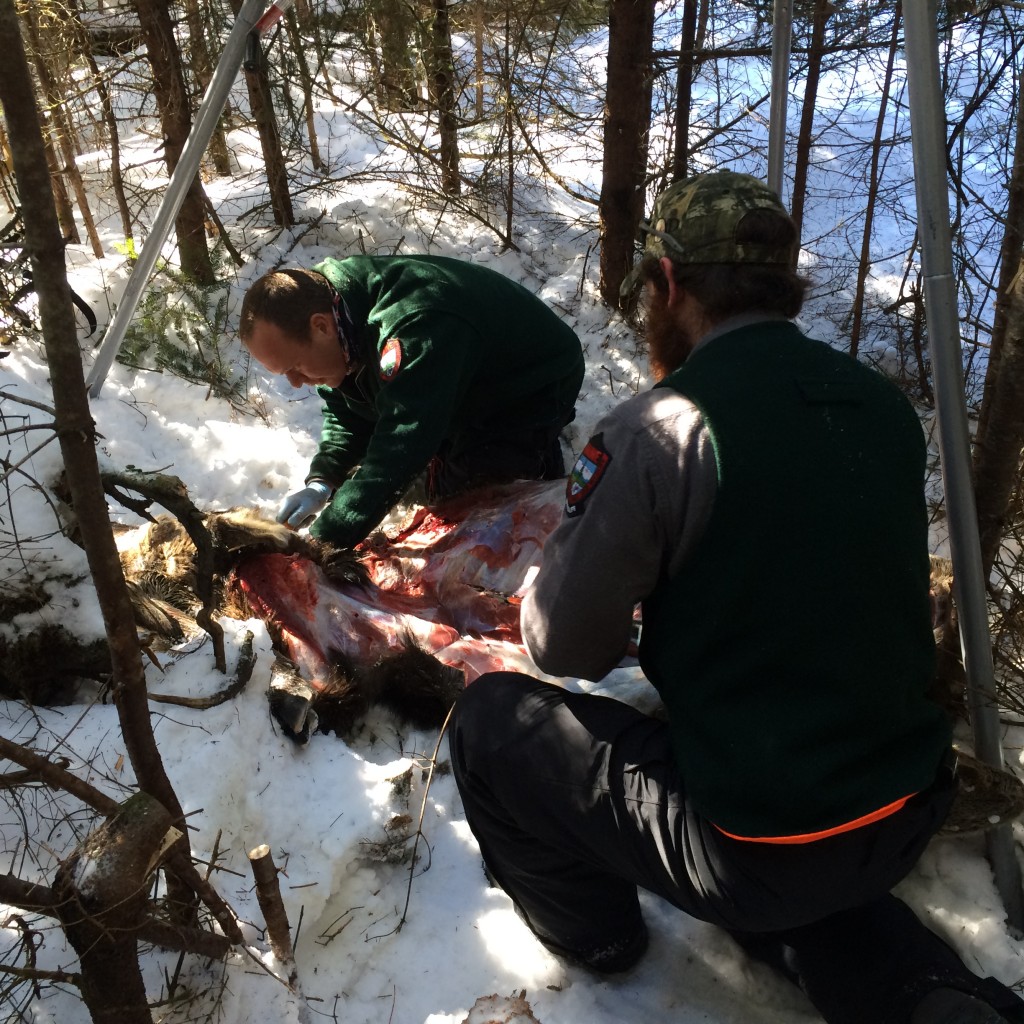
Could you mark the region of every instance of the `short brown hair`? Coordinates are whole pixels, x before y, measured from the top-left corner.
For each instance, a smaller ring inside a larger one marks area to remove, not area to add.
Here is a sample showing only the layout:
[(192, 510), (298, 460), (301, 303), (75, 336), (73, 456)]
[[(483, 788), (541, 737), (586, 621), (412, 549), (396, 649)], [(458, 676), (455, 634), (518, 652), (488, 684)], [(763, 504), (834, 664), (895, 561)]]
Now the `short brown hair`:
[(310, 342), (310, 317), (317, 313), (333, 313), (333, 299), (328, 281), (321, 274), (303, 269), (286, 269), (268, 272), (251, 285), (244, 297), (240, 315), (239, 334), (244, 343), (251, 335), (254, 321), (261, 320), (271, 323), (288, 335), (302, 342)]
[[(717, 322), (735, 315), (751, 312), (774, 313), (790, 319), (800, 312), (809, 282), (786, 264), (724, 263), (681, 263), (669, 256), (676, 284), (696, 297), (710, 318)], [(795, 246), (797, 233), (795, 222), (786, 214), (769, 210), (754, 210), (744, 216), (736, 231), (736, 241), (784, 250)], [(667, 290), (667, 284), (657, 256), (649, 255), (641, 263), (641, 280), (651, 280), (659, 290)]]

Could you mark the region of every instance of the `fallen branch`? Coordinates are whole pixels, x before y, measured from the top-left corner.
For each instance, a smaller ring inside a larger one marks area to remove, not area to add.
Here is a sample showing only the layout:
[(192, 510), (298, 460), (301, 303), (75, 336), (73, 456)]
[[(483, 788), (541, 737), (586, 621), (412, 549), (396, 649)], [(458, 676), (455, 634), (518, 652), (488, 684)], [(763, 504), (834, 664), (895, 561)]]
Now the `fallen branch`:
[(119, 807), (118, 802), (66, 770), (62, 765), (51, 761), (46, 757), (36, 753), (21, 745), (0, 737), (0, 756), (20, 765), (37, 780), (57, 789), (63, 790), (75, 796), (88, 806), (106, 816), (116, 813)]
[[(233, 945), (226, 936), (205, 930), (178, 926), (153, 917), (148, 917), (138, 925), (138, 940), (172, 951), (191, 953), (212, 959), (221, 959), (229, 953)], [(54, 890), (44, 885), (28, 882), (9, 874), (0, 876), (0, 902), (33, 913), (59, 920), (58, 907), (62, 901)]]
[(34, 968), (22, 968), (0, 964), (0, 973), (25, 981), (42, 982), (49, 982), (55, 984), (65, 983), (80, 987), (83, 977), (77, 973), (61, 971), (51, 971)]
[(204, 877), (198, 871), (190, 858), (180, 846), (176, 847), (168, 861), (168, 866), (181, 882), (190, 887), (206, 906), (230, 942), (237, 945), (244, 945), (244, 940), (237, 918), (227, 903)]
[(108, 470), (101, 473), (101, 480), (105, 491), (125, 503), (125, 498), (119, 495), (118, 487), (134, 491), (161, 505), (180, 522), (195, 546), (195, 593), (202, 605), (195, 617), (198, 624), (210, 635), (213, 642), (216, 668), (226, 674), (223, 630), (214, 617), (213, 582), (215, 567), (214, 541), (205, 524), (205, 517), (188, 498), (186, 486), (179, 478), (170, 475)]
[(154, 702), (186, 707), (198, 710), (206, 710), (227, 702), (243, 690), (251, 677), (256, 658), (252, 651), (254, 635), (251, 631), (247, 631), (239, 657), (236, 679), (226, 688), (206, 697), (191, 697), (148, 693), (149, 699)]

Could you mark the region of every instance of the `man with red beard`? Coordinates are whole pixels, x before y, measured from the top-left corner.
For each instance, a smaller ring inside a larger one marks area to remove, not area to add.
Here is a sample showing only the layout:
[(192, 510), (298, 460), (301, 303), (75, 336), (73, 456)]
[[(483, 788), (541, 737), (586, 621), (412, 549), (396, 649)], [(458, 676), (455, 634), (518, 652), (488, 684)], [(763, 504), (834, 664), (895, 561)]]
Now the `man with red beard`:
[(449, 733), (454, 772), (490, 878), (510, 895), (520, 915), (548, 950), (601, 974), (625, 970), (643, 956), (648, 940), (637, 896), (638, 885), (732, 934), (742, 948), (800, 985), (825, 1020), (836, 1024), (984, 1024), (1024, 1020), (1024, 1003), (996, 979), (980, 979), (889, 890), (913, 867), (948, 811), (956, 786), (950, 723), (926, 695), (933, 669), (923, 432), (914, 410), (897, 388), (872, 370), (804, 334), (792, 321), (801, 308), (806, 282), (794, 272), (798, 231), (775, 194), (748, 175), (720, 171), (677, 182), (659, 196), (646, 231), (645, 254), (630, 283), (643, 282), (654, 389), (625, 402), (599, 424), (568, 479), (564, 520), (545, 545), (543, 566), (522, 607), (522, 632), (534, 661), (547, 673), (598, 680), (616, 666), (629, 647), (635, 604), (643, 609), (639, 661), (664, 703), (667, 720), (654, 719), (612, 699), (567, 691), (512, 672), (483, 676), (460, 697)]

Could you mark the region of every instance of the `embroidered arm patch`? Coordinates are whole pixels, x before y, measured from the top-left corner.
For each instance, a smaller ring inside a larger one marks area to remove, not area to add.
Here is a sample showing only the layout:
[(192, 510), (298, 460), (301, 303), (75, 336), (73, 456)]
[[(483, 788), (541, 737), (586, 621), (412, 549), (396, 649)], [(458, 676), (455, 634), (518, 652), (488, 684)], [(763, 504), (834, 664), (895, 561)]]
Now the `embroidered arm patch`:
[(565, 512), (570, 517), (582, 514), (586, 500), (595, 490), (611, 460), (611, 455), (603, 446), (603, 434), (598, 434), (590, 439), (574, 465), (567, 480)]
[(402, 351), (400, 339), (392, 336), (385, 344), (381, 352), (379, 368), (380, 379), (385, 382), (392, 380), (397, 374), (400, 368), (402, 360)]

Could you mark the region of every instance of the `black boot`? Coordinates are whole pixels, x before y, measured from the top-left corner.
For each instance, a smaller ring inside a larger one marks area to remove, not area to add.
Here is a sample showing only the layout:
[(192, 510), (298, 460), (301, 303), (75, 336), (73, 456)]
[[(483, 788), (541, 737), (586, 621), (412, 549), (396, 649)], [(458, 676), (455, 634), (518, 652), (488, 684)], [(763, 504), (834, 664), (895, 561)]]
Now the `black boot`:
[[(570, 950), (537, 935), (539, 941), (554, 955), (574, 965), (602, 975), (624, 972), (634, 966), (642, 957), (648, 948), (649, 938), (646, 926), (641, 922), (639, 930), (627, 936), (587, 950)], [(990, 1024), (987, 1020), (983, 1021), (979, 1018), (978, 1024)], [(992, 1019), (1001, 1022), (1002, 1018)]]
[(972, 996), (952, 988), (941, 987), (932, 990), (924, 996), (913, 1011), (908, 1024), (1008, 1024), (1008, 1020), (987, 1004)]

